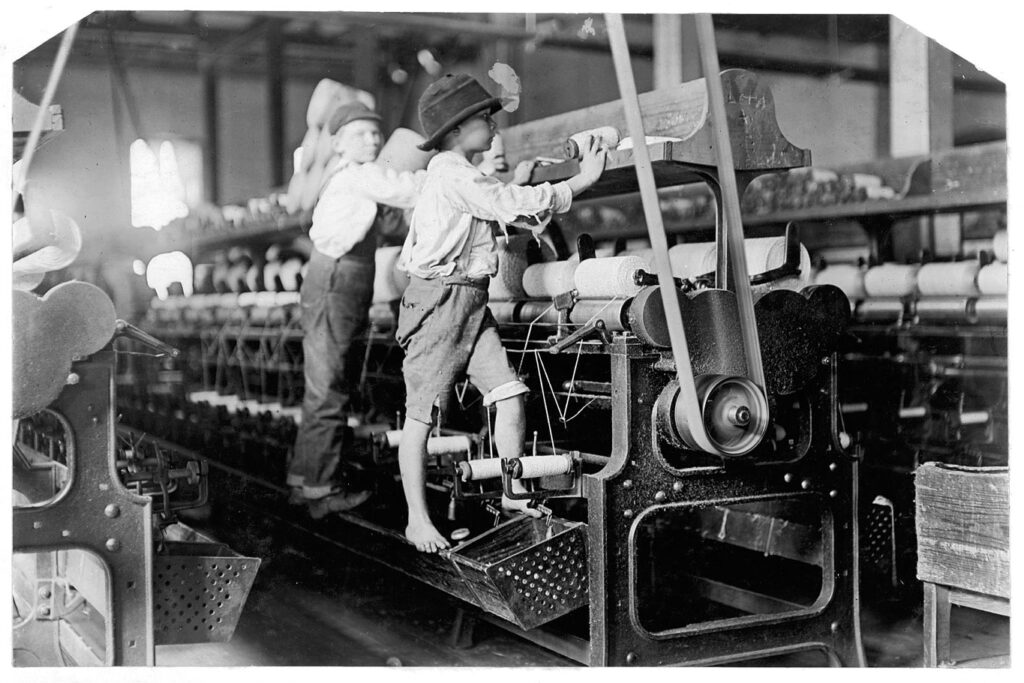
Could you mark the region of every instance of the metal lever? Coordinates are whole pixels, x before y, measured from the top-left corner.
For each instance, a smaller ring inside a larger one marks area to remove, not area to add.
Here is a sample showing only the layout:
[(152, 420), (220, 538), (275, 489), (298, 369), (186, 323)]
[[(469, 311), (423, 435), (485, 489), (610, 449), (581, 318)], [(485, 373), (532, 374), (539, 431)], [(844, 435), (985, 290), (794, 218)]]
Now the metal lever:
[(176, 358), (180, 355), (180, 350), (165, 343), (124, 320), (120, 319), (115, 321), (115, 336), (125, 337), (140, 342), (169, 357)]
[[(800, 243), (798, 230), (795, 224), (791, 222), (787, 225), (785, 234), (786, 244), (786, 254), (784, 262), (779, 266), (760, 273), (749, 276), (749, 285), (760, 285), (791, 276), (797, 276), (801, 275), (800, 260)], [(714, 286), (716, 272), (712, 271), (695, 277), (692, 281), (705, 284), (707, 286)]]
[(549, 353), (556, 354), (562, 352), (567, 347), (595, 333), (601, 336), (603, 340), (607, 341), (605, 334), (606, 327), (603, 320), (597, 319), (585, 325), (558, 341), (551, 345), (548, 349)]
[(786, 254), (784, 263), (780, 266), (749, 277), (751, 285), (763, 284), (790, 276), (799, 276), (801, 272), (800, 265), (800, 244), (799, 235), (796, 225), (791, 222), (787, 225), (785, 234), (786, 246)]
[[(650, 273), (642, 269), (638, 269), (634, 274), (634, 283), (639, 286), (658, 286), (660, 281), (659, 276), (655, 273)], [(678, 289), (684, 292), (688, 292), (695, 288), (693, 283), (689, 280), (673, 277), (672, 279)]]

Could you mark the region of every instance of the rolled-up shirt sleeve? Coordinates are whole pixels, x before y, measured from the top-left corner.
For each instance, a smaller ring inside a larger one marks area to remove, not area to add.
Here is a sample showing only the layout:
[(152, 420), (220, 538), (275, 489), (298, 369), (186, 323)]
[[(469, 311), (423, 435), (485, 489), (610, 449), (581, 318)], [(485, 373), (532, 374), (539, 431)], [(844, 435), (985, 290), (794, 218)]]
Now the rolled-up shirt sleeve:
[(502, 183), (498, 179), (480, 174), (472, 175), (467, 174), (446, 186), (448, 199), (463, 211), (481, 219), (520, 226), (539, 231), (543, 229), (553, 213), (563, 213), (571, 207), (572, 193), (567, 183), (562, 182), (554, 184), (544, 183), (534, 186), (521, 186)]

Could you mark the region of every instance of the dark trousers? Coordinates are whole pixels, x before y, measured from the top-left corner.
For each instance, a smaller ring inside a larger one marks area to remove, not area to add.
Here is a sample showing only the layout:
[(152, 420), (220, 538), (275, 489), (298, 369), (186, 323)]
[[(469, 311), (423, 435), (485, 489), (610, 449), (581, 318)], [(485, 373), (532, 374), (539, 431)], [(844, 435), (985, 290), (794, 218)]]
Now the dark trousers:
[(373, 262), (344, 257), (336, 260), (313, 250), (301, 289), (305, 389), (300, 424), (288, 476), (289, 486), (302, 486), (304, 495), (309, 498), (319, 498), (332, 492), (334, 485), (332, 478), (341, 457), (353, 380), (358, 378), (358, 358), (350, 358), (351, 341), (365, 331), (372, 297), (375, 266)]

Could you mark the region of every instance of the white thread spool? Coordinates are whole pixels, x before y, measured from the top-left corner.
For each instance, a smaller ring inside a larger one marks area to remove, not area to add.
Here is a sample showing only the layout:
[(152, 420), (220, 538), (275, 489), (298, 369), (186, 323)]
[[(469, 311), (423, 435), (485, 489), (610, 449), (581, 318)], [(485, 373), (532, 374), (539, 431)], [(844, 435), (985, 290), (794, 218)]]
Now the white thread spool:
[(859, 188), (877, 188), (882, 186), (882, 178), (876, 175), (860, 173), (853, 173), (851, 177), (854, 187)]
[(405, 287), (400, 288), (394, 273), (402, 247), (397, 246), (379, 248), (375, 254), (375, 272), (372, 303), (387, 303), (401, 298)]
[[(540, 456), (527, 456), (519, 458), (522, 471), (519, 478), (523, 479), (562, 475), (570, 472), (572, 468), (572, 461), (569, 457), (562, 455), (544, 455)], [(503, 458), (487, 458), (471, 460), (460, 463), (460, 473), (463, 481), (476, 481), (501, 477), (503, 470)]]
[[(699, 276), (710, 271), (703, 268), (708, 258), (709, 252), (714, 258), (715, 246), (714, 242), (702, 242), (700, 243), (688, 243), (678, 244), (670, 247), (668, 252), (673, 276), (687, 279)], [(714, 266), (710, 269), (714, 271)]]
[(227, 285), (232, 292), (239, 293), (244, 292), (247, 288), (246, 281), (249, 268), (248, 264), (243, 261), (233, 265), (228, 269), (227, 278)]
[(453, 435), (451, 436), (441, 436), (429, 438), (427, 442), (427, 451), (428, 455), (441, 455), (461, 453), (467, 453), (471, 451), (472, 442), (468, 436), (462, 435)]
[(1008, 268), (1006, 263), (994, 262), (983, 267), (978, 271), (977, 280), (977, 287), (981, 294), (990, 296), (997, 295), (1006, 295), (1008, 292)]
[(617, 147), (621, 139), (618, 129), (612, 126), (605, 126), (572, 134), (566, 141), (563, 148), (567, 159), (576, 159), (582, 157), (582, 151), (587, 144), (588, 138), (592, 137), (597, 141), (598, 145), (612, 150)]
[(619, 256), (636, 256), (644, 261), (646, 265), (645, 270), (650, 273), (654, 273), (656, 269), (655, 264), (654, 256), (652, 248), (640, 248), (636, 249), (628, 249), (620, 253)]
[[(427, 442), (427, 455), (438, 455), (470, 452), (472, 445), (469, 436), (463, 435), (430, 437)], [(383, 441), (388, 448), (398, 448), (401, 442), (402, 430), (388, 430), (383, 433)]]
[(266, 262), (263, 271), (263, 288), (267, 291), (275, 293), (278, 289), (277, 279), (281, 269), (281, 262), (276, 260)]
[(604, 258), (592, 258), (580, 262), (574, 273), (574, 284), (580, 298), (596, 298), (603, 299), (634, 296), (642, 288), (634, 282), (634, 276), (637, 270), (646, 269), (646, 264), (641, 258), (634, 256), (619, 256)]
[(298, 278), (302, 271), (304, 264), (301, 258), (296, 257), (283, 262), (280, 267), (279, 275), (284, 291), (291, 292), (298, 291), (299, 287)]
[(979, 294), (976, 282), (980, 264), (976, 261), (963, 261), (948, 263), (929, 263), (922, 266), (917, 274), (917, 287), (922, 296), (975, 296)]
[(384, 433), (383, 441), (388, 448), (395, 448), (399, 447), (403, 430), (389, 430)]
[(826, 284), (835, 286), (842, 290), (851, 301), (862, 299), (867, 295), (864, 286), (865, 270), (852, 264), (835, 264), (827, 267), (817, 272), (814, 278), (814, 283), (819, 285)]
[(250, 292), (262, 291), (263, 276), (262, 269), (254, 263), (246, 272), (245, 282), (247, 287)]
[(498, 271), (491, 279), (488, 290), (490, 300), (508, 300), (526, 298), (526, 293), (523, 288), (523, 276), (528, 266), (527, 250), (533, 237), (528, 235), (515, 235), (506, 239), (501, 237), (497, 241), (498, 263)]
[(499, 324), (505, 324), (517, 322), (516, 317), (516, 311), (521, 304), (517, 302), (505, 301), (499, 301), (495, 302), (490, 302), (488, 306), (495, 320)]
[(538, 456), (528, 456), (520, 458), (522, 469), (521, 478), (536, 478), (568, 474), (571, 470), (572, 462), (569, 457), (562, 455), (540, 455)]
[(1008, 261), (1009, 251), (1008, 234), (1008, 230), (999, 230), (994, 235), (992, 243), (992, 249), (997, 260), (1004, 263)]
[(915, 264), (907, 265), (892, 263), (887, 263), (869, 269), (864, 275), (864, 286), (866, 294), (871, 297), (902, 297), (915, 293), (917, 288), (917, 276), (920, 266)]
[(318, 139), (321, 131), (317, 128), (308, 128), (301, 144), (299, 158), (300, 164), (296, 171), (308, 172), (313, 166), (316, 160), (317, 152), (316, 153)]
[(573, 289), (575, 285), (574, 274), (579, 263), (575, 261), (557, 261), (557, 262), (533, 264), (527, 267), (522, 276), (522, 287), (526, 295), (533, 298), (550, 298)]
[[(673, 276), (683, 278), (691, 278), (714, 272), (717, 268), (717, 250), (714, 242), (704, 242), (675, 245), (668, 250)], [(785, 236), (745, 239), (744, 244), (748, 275), (756, 275), (785, 265), (787, 253), (787, 241)], [(809, 253), (801, 243), (800, 248), (799, 275), (756, 286), (756, 290), (762, 294), (773, 289), (800, 289), (811, 281), (811, 263)]]

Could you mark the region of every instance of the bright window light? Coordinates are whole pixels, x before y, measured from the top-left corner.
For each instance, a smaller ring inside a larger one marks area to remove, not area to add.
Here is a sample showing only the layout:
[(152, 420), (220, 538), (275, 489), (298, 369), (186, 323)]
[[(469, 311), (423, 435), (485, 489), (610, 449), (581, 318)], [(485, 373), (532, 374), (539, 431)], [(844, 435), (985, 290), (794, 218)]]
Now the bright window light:
[(190, 208), (202, 202), (202, 151), (198, 144), (182, 140), (163, 140), (147, 141), (139, 139), (132, 143), (130, 150), (131, 188), (131, 220), (134, 227), (149, 227), (158, 230), (175, 220), (187, 216)]

